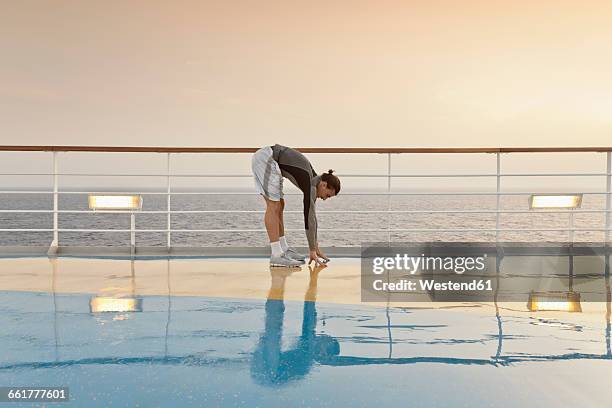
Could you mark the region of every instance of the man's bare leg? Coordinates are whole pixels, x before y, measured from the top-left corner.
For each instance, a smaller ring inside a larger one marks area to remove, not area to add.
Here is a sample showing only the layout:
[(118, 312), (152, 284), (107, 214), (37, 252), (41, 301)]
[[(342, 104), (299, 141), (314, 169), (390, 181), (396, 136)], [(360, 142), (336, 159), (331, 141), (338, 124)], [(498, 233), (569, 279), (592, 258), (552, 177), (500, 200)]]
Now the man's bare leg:
[(281, 220), (282, 212), (282, 205), (280, 201), (274, 201), (267, 199), (269, 198), (264, 197), (266, 204), (266, 210), (264, 220), (270, 243), (278, 242), (280, 235), (280, 225), (282, 225), (282, 218)]
[(280, 201), (273, 201), (264, 197), (266, 202), (266, 211), (264, 219), (270, 242), (272, 255), (270, 261), (270, 266), (293, 267), (299, 266), (303, 263), (285, 256), (280, 241), (280, 233), (281, 229), (284, 231), (282, 219), (282, 207), (284, 203)]
[(285, 233), (284, 232), (284, 219), (283, 214), (285, 206), (285, 202), (283, 198), (281, 198), (280, 201), (279, 221), (279, 237), (284, 237)]
[(301, 261), (303, 260), (304, 256), (298, 253), (290, 247), (287, 241), (285, 236), (284, 225), (284, 215), (285, 201), (281, 197), (280, 202), (281, 203), (279, 217), (279, 240), (282, 249), (284, 253), (288, 254), (290, 258)]

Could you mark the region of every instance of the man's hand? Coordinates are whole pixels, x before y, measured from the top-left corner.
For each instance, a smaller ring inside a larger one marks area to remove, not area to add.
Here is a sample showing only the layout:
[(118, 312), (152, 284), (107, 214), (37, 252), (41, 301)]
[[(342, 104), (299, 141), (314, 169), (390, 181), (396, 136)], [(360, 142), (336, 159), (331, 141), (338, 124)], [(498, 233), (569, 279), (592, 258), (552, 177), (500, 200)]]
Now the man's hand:
[(329, 261), (330, 259), (319, 249), (318, 244), (316, 250), (316, 255), (321, 258), (325, 261), (324, 263), (330, 262)]
[(323, 264), (319, 259), (318, 257), (317, 250), (310, 250), (309, 260), (308, 265), (310, 266), (314, 260), (315, 263), (315, 267), (322, 266)]
[(313, 261), (315, 262), (315, 266), (321, 266), (326, 264), (329, 260), (329, 258), (319, 249), (318, 244), (315, 250), (310, 250), (310, 259), (308, 265), (311, 265)]

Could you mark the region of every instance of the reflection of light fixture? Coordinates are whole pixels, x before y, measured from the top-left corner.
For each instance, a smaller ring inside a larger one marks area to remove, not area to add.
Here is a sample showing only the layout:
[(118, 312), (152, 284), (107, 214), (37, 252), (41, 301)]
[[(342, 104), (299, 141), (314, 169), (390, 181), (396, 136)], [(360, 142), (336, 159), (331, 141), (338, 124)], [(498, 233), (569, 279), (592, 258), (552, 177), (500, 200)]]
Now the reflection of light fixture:
[(531, 292), (529, 295), (529, 299), (527, 305), (528, 311), (555, 311), (578, 312), (582, 312), (580, 301), (580, 294), (576, 292), (571, 291), (569, 292)]
[(582, 194), (566, 194), (562, 195), (554, 194), (535, 194), (530, 196), (529, 205), (530, 203), (530, 209), (547, 208), (564, 208), (573, 209), (581, 207), (582, 198)]
[(142, 298), (123, 298), (101, 297), (92, 297), (90, 301), (90, 309), (91, 313), (110, 312), (142, 312)]
[(89, 208), (95, 210), (140, 210), (142, 207), (142, 197), (139, 195), (89, 195)]

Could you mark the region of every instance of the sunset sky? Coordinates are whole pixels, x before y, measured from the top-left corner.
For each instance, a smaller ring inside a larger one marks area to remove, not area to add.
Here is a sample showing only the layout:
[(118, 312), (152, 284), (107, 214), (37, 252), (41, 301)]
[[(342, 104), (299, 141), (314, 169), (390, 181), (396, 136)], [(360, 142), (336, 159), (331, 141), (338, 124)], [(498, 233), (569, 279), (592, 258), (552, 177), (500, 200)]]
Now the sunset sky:
[(256, 146), (277, 142), (295, 146), (581, 146), (612, 145), (612, 3), (608, 1), (328, 1), (320, 2), (150, 1), (19, 1), (0, 3), (0, 144), (195, 146)]

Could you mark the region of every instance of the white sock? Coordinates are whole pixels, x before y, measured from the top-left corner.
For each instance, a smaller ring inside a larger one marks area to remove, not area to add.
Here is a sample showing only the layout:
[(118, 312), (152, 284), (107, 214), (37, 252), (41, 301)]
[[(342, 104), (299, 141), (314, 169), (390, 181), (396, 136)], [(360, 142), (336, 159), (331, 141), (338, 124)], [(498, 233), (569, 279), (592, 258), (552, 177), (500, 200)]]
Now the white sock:
[(282, 255), (283, 251), (281, 245), (279, 241), (275, 241), (277, 242), (271, 242), (270, 245), (271, 245), (272, 257), (279, 257)]
[(281, 247), (283, 252), (288, 251), (286, 250), (290, 247), (289, 246), (285, 237), (286, 236), (281, 236), (279, 240)]

